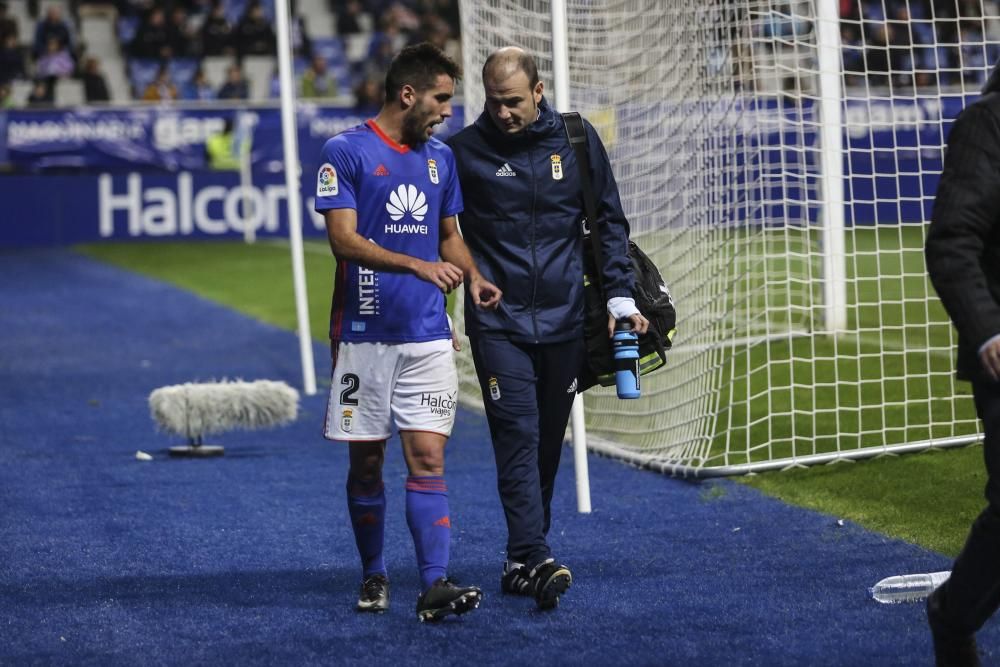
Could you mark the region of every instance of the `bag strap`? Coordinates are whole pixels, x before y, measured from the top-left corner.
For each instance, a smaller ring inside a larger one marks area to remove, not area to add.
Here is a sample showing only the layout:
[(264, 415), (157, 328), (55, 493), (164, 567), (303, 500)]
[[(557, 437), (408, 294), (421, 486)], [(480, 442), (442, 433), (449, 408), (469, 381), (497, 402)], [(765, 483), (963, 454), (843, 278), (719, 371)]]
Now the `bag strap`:
[(596, 201), (590, 176), (590, 160), (585, 129), (582, 118), (578, 112), (567, 112), (562, 114), (569, 142), (575, 153), (579, 170), (580, 182), (583, 195), (585, 213), (595, 261), (595, 279), (601, 294), (604, 294), (602, 273), (604, 265), (603, 256), (600, 240)]

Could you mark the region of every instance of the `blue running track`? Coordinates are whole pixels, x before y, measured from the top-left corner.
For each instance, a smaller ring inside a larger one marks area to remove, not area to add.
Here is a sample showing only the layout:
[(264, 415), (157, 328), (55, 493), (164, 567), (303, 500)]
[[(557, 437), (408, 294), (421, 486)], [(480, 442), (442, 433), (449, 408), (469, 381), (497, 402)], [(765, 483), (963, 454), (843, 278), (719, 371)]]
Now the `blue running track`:
[[(169, 460), (165, 450), (179, 441), (154, 429), (146, 402), (151, 390), (169, 384), (225, 378), (274, 379), (300, 384), (296, 337), (164, 284), (109, 267), (61, 249), (0, 253), (0, 665), (576, 665), (930, 665), (931, 647), (922, 604), (880, 605), (867, 598), (866, 587), (892, 573), (948, 569), (948, 558), (812, 511), (793, 508), (732, 481), (685, 482), (591, 456), (592, 515), (576, 514), (571, 456), (565, 456), (554, 506), (553, 547), (576, 577), (557, 611), (538, 613), (530, 600), (500, 595), (498, 588), (504, 533), (485, 421), (473, 412), (460, 412), (447, 461), (453, 524), (452, 575), (462, 582), (479, 583), (487, 593), (479, 611), (435, 625), (421, 625), (414, 616), (418, 579), (403, 510), (404, 467), (397, 439), (390, 442), (386, 478), (389, 508), (387, 556), (392, 584), (392, 608), (382, 617), (354, 613), (360, 571), (344, 507), (345, 451), (320, 437), (325, 397), (303, 397), (300, 420), (277, 430), (224, 434), (211, 441), (226, 446), (226, 457), (209, 460)], [(1000, 623), (992, 621), (979, 637), (986, 665), (1000, 658)], [(325, 377), (326, 345), (315, 345), (318, 366)], [(137, 449), (154, 455), (151, 463), (136, 460)]]

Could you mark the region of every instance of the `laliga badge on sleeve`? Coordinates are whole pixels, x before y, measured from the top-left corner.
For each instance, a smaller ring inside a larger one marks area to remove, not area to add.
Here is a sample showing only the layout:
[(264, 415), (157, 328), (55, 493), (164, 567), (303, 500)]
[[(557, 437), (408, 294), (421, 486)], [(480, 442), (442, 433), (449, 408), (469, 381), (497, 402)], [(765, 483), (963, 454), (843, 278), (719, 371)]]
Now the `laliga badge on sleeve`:
[(434, 159), (428, 159), (427, 164), (429, 177), (432, 183), (437, 184), (439, 183), (439, 177), (436, 162)]
[(563, 171), (562, 167), (561, 158), (557, 153), (550, 158), (551, 162), (552, 176), (554, 180), (563, 180)]
[(336, 170), (330, 163), (323, 163), (318, 172), (316, 197), (332, 196), (336, 196), (339, 190)]

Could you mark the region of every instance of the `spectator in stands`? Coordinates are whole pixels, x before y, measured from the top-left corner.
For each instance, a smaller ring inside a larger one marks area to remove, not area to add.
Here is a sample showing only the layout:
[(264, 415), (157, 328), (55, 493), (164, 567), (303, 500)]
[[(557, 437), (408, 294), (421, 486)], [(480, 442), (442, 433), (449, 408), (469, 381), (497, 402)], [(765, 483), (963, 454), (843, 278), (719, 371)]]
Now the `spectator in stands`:
[(362, 19), (363, 9), (359, 0), (347, 0), (332, 3), (332, 9), (336, 17), (336, 30), (339, 35), (344, 35), (357, 34), (363, 31)]
[(16, 44), (19, 44), (20, 40), (17, 22), (8, 14), (8, 7), (7, 2), (0, 2), (0, 43), (5, 43), (7, 36), (13, 36)]
[(48, 8), (44, 19), (37, 24), (33, 46), (33, 53), (36, 58), (43, 56), (47, 52), (50, 38), (55, 38), (60, 46), (72, 53), (74, 48), (74, 43), (71, 30), (68, 23), (63, 19), (61, 8), (57, 5), (53, 5)]
[(7, 33), (5, 37), (0, 41), (0, 83), (6, 83), (12, 80), (27, 78), (27, 71), (24, 50), (18, 45), (16, 34)]
[(312, 42), (306, 29), (304, 18), (301, 15), (297, 16), (293, 14), (293, 18), (290, 24), (293, 53), (298, 57), (309, 59), (313, 58)]
[(321, 56), (315, 55), (304, 71), (301, 78), (301, 94), (303, 98), (327, 98), (336, 97), (338, 90), (337, 82), (329, 71), (326, 60)]
[(99, 102), (109, 102), (111, 98), (106, 80), (101, 70), (99, 61), (94, 57), (87, 57), (82, 68), (81, 77), (84, 85), (85, 97), (86, 102), (90, 103)]
[(870, 32), (868, 45), (864, 53), (865, 68), (869, 85), (874, 88), (888, 88), (890, 80), (891, 66), (889, 55), (889, 26), (883, 22), (872, 24)]
[(147, 86), (142, 96), (142, 101), (172, 101), (178, 99), (178, 94), (177, 89), (171, 78), (169, 68), (166, 64), (162, 64), (159, 69), (154, 80)]
[(457, 0), (418, 0), (417, 5), (417, 12), (425, 17), (437, 17), (446, 23), (449, 32), (451, 36), (456, 36), (460, 34), (461, 28), (459, 9), (459, 4)]
[(227, 70), (227, 79), (218, 92), (217, 98), (220, 100), (231, 99), (235, 99), (244, 100), (249, 98), (249, 88), (241, 67), (236, 64), (232, 64)]
[(133, 57), (151, 59), (169, 59), (172, 54), (169, 35), (163, 10), (158, 7), (154, 7), (143, 21), (129, 47), (130, 53)]
[(27, 99), (27, 105), (30, 107), (43, 107), (52, 106), (54, 102), (54, 79), (36, 78), (33, 83), (32, 89)]
[(276, 40), (274, 32), (264, 13), (263, 8), (258, 0), (254, 0), (248, 7), (236, 28), (235, 35), (236, 51), (241, 58), (247, 55), (272, 55), (276, 53)]
[(189, 15), (183, 6), (177, 4), (171, 9), (166, 28), (169, 43), (173, 57), (195, 57), (199, 56), (198, 42), (189, 21)]
[(13, 108), (15, 104), (11, 85), (8, 83), (0, 83), (0, 110), (3, 110)]
[(117, 0), (115, 4), (118, 10), (119, 16), (146, 16), (154, 5), (154, 0)]
[(842, 54), (842, 64), (845, 86), (863, 86), (865, 82), (865, 72), (864, 49), (858, 28), (854, 23), (842, 22), (840, 26)]
[(75, 70), (75, 63), (68, 49), (54, 36), (50, 36), (47, 43), (46, 50), (37, 60), (35, 70), (36, 76), (62, 78), (72, 76)]
[(195, 72), (190, 82), (183, 87), (182, 92), (182, 98), (186, 100), (193, 100), (204, 101), (216, 99), (216, 92), (211, 84), (208, 80), (203, 68), (199, 67)]
[(381, 108), (384, 98), (384, 91), (381, 81), (382, 77), (377, 77), (372, 76), (364, 78), (354, 89), (355, 101), (354, 108), (357, 113), (364, 115), (374, 115)]
[(201, 46), (203, 55), (208, 56), (228, 55), (234, 52), (232, 28), (225, 13), (225, 8), (221, 0), (214, 0), (208, 16), (204, 21), (201, 28)]

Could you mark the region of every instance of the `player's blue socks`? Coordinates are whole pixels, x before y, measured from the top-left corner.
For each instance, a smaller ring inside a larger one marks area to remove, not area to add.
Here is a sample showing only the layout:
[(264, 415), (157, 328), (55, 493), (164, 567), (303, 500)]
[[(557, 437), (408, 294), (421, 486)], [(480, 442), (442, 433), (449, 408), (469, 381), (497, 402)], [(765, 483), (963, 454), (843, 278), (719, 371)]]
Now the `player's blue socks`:
[(367, 483), (349, 477), (347, 487), (348, 508), (358, 550), (362, 562), (364, 578), (377, 574), (387, 574), (383, 558), (384, 533), (386, 500), (382, 479)]
[(423, 586), (425, 592), (438, 578), (446, 576), (449, 558), (450, 536), (450, 522), (447, 489), (444, 478), (440, 476), (415, 477), (409, 476), (406, 483), (406, 513), (407, 521), (414, 543)]

